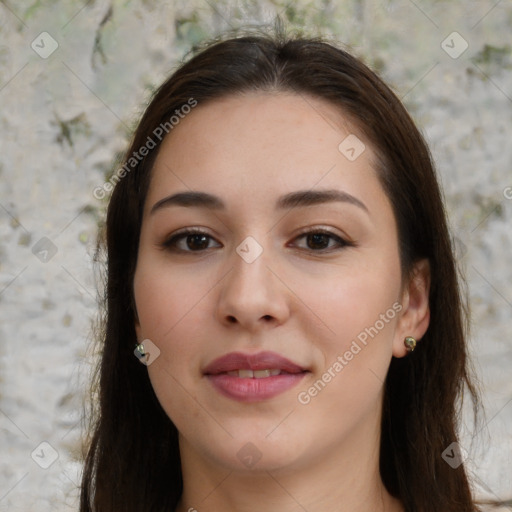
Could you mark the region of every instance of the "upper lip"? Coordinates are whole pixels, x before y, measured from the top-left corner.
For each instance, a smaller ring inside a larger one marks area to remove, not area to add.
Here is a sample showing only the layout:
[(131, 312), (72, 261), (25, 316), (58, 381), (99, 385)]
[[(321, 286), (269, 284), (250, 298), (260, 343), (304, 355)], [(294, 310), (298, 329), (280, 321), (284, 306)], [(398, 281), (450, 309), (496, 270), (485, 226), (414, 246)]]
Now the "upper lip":
[(299, 373), (307, 370), (294, 363), (288, 359), (274, 352), (265, 351), (255, 354), (246, 354), (239, 352), (233, 352), (220, 357), (214, 360), (204, 368), (203, 373), (209, 375), (214, 375), (230, 371), (241, 370), (254, 370), (279, 369), (288, 373)]

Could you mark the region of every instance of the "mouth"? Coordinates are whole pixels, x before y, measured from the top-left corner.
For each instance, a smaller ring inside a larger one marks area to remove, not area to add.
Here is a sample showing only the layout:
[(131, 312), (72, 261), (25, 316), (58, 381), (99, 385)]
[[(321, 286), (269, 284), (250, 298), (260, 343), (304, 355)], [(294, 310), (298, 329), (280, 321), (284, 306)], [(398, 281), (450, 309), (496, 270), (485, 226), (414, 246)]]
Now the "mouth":
[(244, 369), (235, 370), (226, 372), (224, 373), (230, 376), (242, 378), (254, 378), (258, 379), (265, 378), (273, 376), (276, 376), (281, 374), (288, 373), (280, 369), (270, 369), (258, 370)]
[(234, 352), (214, 360), (203, 370), (203, 374), (213, 386), (215, 390), (219, 392), (224, 396), (240, 402), (254, 402), (267, 400), (290, 389), (299, 383), (309, 370), (273, 352), (263, 352), (256, 354), (245, 354), (238, 352)]

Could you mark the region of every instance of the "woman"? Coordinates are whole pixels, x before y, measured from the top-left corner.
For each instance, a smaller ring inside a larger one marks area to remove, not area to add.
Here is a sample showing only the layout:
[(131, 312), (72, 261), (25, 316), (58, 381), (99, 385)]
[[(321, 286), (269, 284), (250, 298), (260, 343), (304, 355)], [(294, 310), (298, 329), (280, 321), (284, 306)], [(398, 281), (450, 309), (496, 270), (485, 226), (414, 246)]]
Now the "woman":
[(106, 225), (108, 272), (104, 347), (99, 375), (99, 409), (93, 429), (83, 477), (81, 511), (250, 511), (254, 510), (476, 512), (456, 435), (457, 405), (465, 385), (477, 401), (467, 370), (464, 314), (441, 196), (426, 144), (398, 99), (372, 71), (348, 53), (320, 40), (247, 36), (214, 43), (183, 65), (159, 88), (140, 122), (122, 168), (116, 174)]

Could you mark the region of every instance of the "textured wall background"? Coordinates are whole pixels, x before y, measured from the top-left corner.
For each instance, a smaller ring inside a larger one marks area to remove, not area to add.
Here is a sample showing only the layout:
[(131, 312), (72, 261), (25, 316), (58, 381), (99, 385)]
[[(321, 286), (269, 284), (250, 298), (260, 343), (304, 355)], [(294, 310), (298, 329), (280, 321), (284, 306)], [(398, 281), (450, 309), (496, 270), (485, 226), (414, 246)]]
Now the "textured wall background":
[(97, 310), (92, 260), (97, 225), (103, 217), (107, 201), (96, 199), (92, 190), (106, 182), (115, 156), (122, 151), (152, 89), (172, 71), (192, 45), (223, 31), (249, 23), (271, 22), (277, 13), (292, 26), (331, 36), (347, 44), (393, 86), (427, 136), (437, 162), (461, 264), (466, 273), (472, 308), (472, 349), (483, 388), (486, 417), (476, 432), (467, 427), (463, 444), (469, 448), (471, 439), (477, 440), (467, 457), (479, 495), (512, 499), (512, 321), (512, 143), (512, 5), (510, 1), (388, 0), (384, 1), (328, 0), (273, 1), (203, 0), (160, 2), (151, 0), (13, 1), (0, 1), (0, 315), (0, 511), (74, 511), (81, 467), (78, 458), (81, 406), (91, 361), (87, 355), (91, 321)]

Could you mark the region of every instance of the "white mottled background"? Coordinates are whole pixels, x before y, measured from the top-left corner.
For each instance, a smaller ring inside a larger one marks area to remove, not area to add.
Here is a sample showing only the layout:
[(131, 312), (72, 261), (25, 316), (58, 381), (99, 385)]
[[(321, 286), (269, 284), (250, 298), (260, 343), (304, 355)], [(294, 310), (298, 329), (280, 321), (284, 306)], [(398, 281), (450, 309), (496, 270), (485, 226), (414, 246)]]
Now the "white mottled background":
[(508, 0), (455, 1), (425, 0), (356, 1), (352, 0), (270, 1), (266, 2), (201, 0), (164, 2), (150, 0), (74, 1), (0, 1), (0, 507), (0, 511), (36, 512), (77, 510), (77, 489), (81, 467), (78, 458), (82, 404), (91, 362), (87, 350), (91, 338), (90, 324), (96, 313), (96, 294), (92, 263), (97, 225), (103, 218), (106, 203), (95, 198), (91, 191), (104, 183), (117, 154), (122, 151), (149, 94), (175, 67), (191, 46), (221, 31), (245, 24), (271, 21), (277, 13), (292, 26), (336, 37), (380, 73), (402, 98), (429, 141), (439, 169), (460, 261), (467, 277), (472, 309), (472, 347), (483, 390), (486, 416), (477, 431), (464, 435), (465, 447), (473, 437), (477, 441), (467, 460), (479, 495), (512, 500), (512, 228), (512, 3)]

